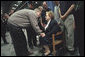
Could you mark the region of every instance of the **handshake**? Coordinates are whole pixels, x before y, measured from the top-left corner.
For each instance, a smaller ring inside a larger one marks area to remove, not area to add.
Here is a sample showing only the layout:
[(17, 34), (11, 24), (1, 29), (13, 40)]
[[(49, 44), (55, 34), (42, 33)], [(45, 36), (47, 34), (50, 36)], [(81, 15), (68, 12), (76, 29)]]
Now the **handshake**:
[(45, 37), (45, 33), (40, 33), (41, 38), (42, 37)]

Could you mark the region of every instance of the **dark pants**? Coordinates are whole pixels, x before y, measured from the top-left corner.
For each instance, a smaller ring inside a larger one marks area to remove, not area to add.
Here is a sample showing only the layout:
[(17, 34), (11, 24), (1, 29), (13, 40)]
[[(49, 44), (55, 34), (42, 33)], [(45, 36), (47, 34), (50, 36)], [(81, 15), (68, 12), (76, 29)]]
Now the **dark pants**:
[(40, 37), (40, 41), (41, 45), (51, 45), (52, 43), (52, 38), (50, 37), (51, 38), (47, 37)]
[[(44, 37), (40, 37), (40, 38), (39, 41), (40, 39), (40, 44), (43, 45), (52, 45), (52, 36), (46, 36)], [(60, 34), (62, 35), (55, 36), (55, 40), (62, 40), (63, 39), (62, 36), (64, 34)]]
[(16, 27), (12, 25), (8, 25), (10, 30), (10, 33), (13, 43), (16, 55), (17, 56), (27, 56), (28, 54), (27, 45), (25, 36), (21, 28), (16, 28)]
[(30, 27), (25, 30), (27, 30), (28, 40), (29, 47), (33, 47), (34, 44), (36, 47), (37, 44), (36, 33), (34, 29), (30, 26)]
[(5, 44), (6, 42), (7, 44), (7, 41), (5, 37), (7, 36), (5, 36), (6, 32), (6, 24), (1, 22), (1, 36)]
[[(48, 46), (49, 46), (51, 53), (53, 48), (52, 43), (52, 37), (40, 37), (40, 42), (41, 46), (47, 45)], [(58, 45), (56, 45), (56, 47), (57, 51), (60, 47), (63, 47), (63, 44), (62, 43)], [(61, 38), (63, 37), (61, 36), (58, 37), (54, 40), (60, 39), (58, 40), (63, 40)], [(58, 51), (58, 53), (59, 53), (59, 52)]]

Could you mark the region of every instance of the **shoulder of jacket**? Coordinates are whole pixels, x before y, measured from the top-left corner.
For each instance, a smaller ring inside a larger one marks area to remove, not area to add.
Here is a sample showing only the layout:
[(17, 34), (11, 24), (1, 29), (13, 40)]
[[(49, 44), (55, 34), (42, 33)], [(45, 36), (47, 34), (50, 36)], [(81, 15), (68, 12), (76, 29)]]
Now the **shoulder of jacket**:
[(57, 24), (57, 22), (54, 18), (52, 21), (52, 23)]

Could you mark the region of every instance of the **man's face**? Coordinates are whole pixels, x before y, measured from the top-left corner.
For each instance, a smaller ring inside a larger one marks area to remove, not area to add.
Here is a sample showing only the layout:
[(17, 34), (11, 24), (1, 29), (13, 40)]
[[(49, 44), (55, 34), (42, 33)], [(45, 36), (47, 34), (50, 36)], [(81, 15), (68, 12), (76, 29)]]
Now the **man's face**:
[(46, 10), (48, 7), (46, 2), (43, 2), (43, 6)]
[(37, 14), (39, 18), (41, 15), (41, 11), (38, 11)]
[(14, 10), (12, 10), (11, 9), (10, 14), (13, 14), (14, 12)]
[(59, 3), (59, 1), (54, 1), (55, 5), (58, 5)]
[(31, 4), (29, 4), (29, 8), (33, 8), (33, 5)]

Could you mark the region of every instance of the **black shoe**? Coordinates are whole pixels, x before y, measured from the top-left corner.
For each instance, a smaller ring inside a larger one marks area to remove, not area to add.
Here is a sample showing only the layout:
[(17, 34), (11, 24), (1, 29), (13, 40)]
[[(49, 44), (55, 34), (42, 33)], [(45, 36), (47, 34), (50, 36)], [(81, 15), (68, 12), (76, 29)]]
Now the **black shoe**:
[(41, 53), (44, 53), (44, 49), (42, 49), (38, 51)]
[(46, 56), (54, 56), (52, 55), (54, 54), (50, 53)]
[(74, 55), (75, 51), (76, 50), (71, 51), (67, 50), (68, 53), (69, 51), (70, 55)]
[(74, 55), (75, 51), (76, 50), (73, 50), (71, 51), (66, 48), (67, 53), (68, 52), (72, 55)]
[(33, 45), (36, 47), (39, 45), (35, 44)]
[(10, 44), (8, 42), (4, 42), (4, 44)]
[(70, 51), (68, 52), (72, 55), (74, 55), (75, 51)]
[(28, 50), (28, 55), (30, 55), (34, 53), (30, 51), (29, 52)]
[(45, 56), (44, 52), (42, 55), (43, 56)]
[(45, 55), (43, 52), (42, 56), (52, 56), (52, 55), (51, 51), (48, 55)]
[(32, 49), (35, 47), (32, 46), (28, 46)]

